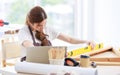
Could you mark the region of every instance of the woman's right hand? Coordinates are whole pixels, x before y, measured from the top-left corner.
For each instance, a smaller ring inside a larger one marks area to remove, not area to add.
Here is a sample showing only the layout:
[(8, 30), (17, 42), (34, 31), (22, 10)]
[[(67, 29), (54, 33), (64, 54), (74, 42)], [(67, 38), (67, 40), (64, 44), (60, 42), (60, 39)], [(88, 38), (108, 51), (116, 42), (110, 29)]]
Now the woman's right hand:
[(90, 45), (92, 47), (92, 51), (93, 50), (96, 44), (92, 41), (87, 41), (87, 45)]

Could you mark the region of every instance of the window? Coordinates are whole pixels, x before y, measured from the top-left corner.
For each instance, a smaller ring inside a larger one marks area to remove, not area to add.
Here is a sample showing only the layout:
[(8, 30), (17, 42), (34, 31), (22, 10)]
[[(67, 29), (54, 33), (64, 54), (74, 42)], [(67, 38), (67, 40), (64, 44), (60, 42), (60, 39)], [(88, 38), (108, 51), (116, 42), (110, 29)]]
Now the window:
[(74, 0), (68, 1), (70, 0), (36, 0), (39, 1), (35, 3), (41, 6), (43, 6), (43, 7), (47, 13), (48, 17), (48, 21), (47, 24), (48, 26), (52, 26), (53, 27), (59, 31), (64, 32), (67, 34), (72, 35), (74, 35), (74, 16), (75, 10), (74, 12), (75, 1)]
[(38, 5), (42, 6), (45, 10), (46, 11), (48, 16), (47, 25), (50, 26), (51, 26), (58, 30), (58, 31), (65, 32), (65, 33), (73, 36), (74, 34), (75, 24), (74, 26), (75, 22), (75, 19), (74, 21), (75, 17), (74, 18), (75, 14), (74, 16), (75, 12), (75, 4), (76, 0), (70, 0), (72, 1), (66, 0), (9, 0), (11, 1), (7, 0), (0, 0), (1, 1), (0, 6), (1, 4), (0, 11), (1, 11), (0, 14), (0, 19), (2, 19), (6, 21), (10, 22), (10, 24), (19, 24), (19, 25), (23, 24), (21, 25), (25, 24), (26, 15), (27, 13), (33, 6)]
[(10, 22), (10, 24), (24, 24), (26, 16), (26, 14), (29, 10), (30, 8), (34, 6), (33, 0), (9, 0), (11, 1), (7, 0), (0, 0), (1, 1), (0, 4), (1, 8), (0, 6), (0, 12), (1, 10), (0, 15), (0, 19), (2, 19), (6, 21)]

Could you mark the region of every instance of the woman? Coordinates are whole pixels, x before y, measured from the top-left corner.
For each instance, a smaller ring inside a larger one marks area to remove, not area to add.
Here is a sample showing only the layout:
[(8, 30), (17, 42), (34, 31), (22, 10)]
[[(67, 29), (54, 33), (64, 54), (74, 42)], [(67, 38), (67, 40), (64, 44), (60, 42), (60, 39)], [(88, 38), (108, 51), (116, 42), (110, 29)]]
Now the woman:
[(47, 17), (46, 13), (45, 13), (44, 9), (39, 6), (35, 6), (35, 7), (31, 9), (26, 18), (26, 26), (23, 27), (19, 32), (19, 38), (20, 42), (23, 47), (37, 46), (41, 46), (48, 45), (48, 46), (52, 45), (50, 41), (48, 40), (51, 40), (56, 39), (56, 38), (72, 44), (80, 44), (85, 43), (92, 46), (93, 47), (94, 47), (94, 43), (90, 41), (76, 39), (63, 34), (64, 33), (60, 33), (49, 27), (46, 27)]

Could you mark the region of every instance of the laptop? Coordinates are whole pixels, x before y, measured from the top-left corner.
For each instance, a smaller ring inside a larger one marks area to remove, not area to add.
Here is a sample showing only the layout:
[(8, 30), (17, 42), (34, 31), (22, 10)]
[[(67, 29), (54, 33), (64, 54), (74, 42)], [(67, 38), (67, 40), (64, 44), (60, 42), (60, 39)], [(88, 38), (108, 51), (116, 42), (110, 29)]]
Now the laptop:
[(60, 47), (64, 48), (67, 53), (67, 47), (65, 46), (36, 46), (34, 47), (29, 47), (27, 48), (26, 59), (27, 62), (31, 62), (38, 63), (49, 64), (49, 60), (48, 51), (52, 48), (56, 47), (57, 49), (57, 47), (60, 48)]

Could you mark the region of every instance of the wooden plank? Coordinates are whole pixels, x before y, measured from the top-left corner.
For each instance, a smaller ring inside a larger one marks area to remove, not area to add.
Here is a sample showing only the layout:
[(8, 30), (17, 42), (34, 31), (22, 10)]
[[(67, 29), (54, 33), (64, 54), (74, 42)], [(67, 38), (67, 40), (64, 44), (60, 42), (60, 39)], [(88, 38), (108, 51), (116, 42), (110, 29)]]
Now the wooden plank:
[[(114, 51), (116, 50), (112, 50), (114, 49), (110, 46), (111, 47), (106, 47), (101, 49), (90, 52), (84, 54), (91, 56), (90, 57), (90, 61), (93, 62), (91, 61), (100, 62), (104, 62), (102, 63), (106, 62), (110, 63), (111, 62), (120, 63), (120, 55), (115, 53), (118, 53)], [(71, 57), (77, 61), (80, 61), (80, 54), (79, 56), (73, 57)]]
[[(95, 61), (108, 62), (120, 62), (120, 58), (118, 57), (116, 58), (90, 58), (90, 61)], [(72, 58), (75, 59), (76, 61), (80, 61), (80, 58)]]
[(109, 51), (113, 49), (113, 47), (111, 45), (110, 47), (106, 47), (98, 50), (94, 50), (90, 52), (86, 53), (83, 53), (90, 56), (91, 56), (95, 55), (106, 52), (107, 51)]
[[(113, 48), (110, 46), (109, 47), (101, 48), (103, 49), (94, 50), (90, 52), (84, 53), (83, 54), (87, 55), (92, 56), (102, 53), (109, 51), (112, 51)], [(71, 58), (80, 58), (80, 55), (76, 55), (78, 56), (74, 56)]]
[(120, 66), (120, 62), (94, 62), (99, 66)]
[[(94, 50), (90, 52), (84, 53), (86, 55), (92, 56), (102, 53), (112, 50), (112, 49), (111, 45), (110, 47), (106, 47), (98, 50)], [(80, 55), (74, 56), (71, 58), (80, 58), (81, 53)]]
[(95, 61), (108, 62), (120, 62), (120, 58), (118, 57), (116, 58), (90, 58), (90, 61)]
[(115, 58), (120, 56), (116, 55), (113, 51), (108, 51), (103, 53), (101, 53), (90, 57), (93, 58), (107, 58), (105, 57), (109, 58), (113, 58), (114, 57)]

